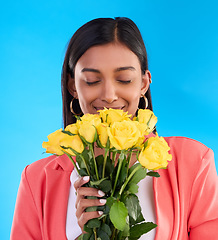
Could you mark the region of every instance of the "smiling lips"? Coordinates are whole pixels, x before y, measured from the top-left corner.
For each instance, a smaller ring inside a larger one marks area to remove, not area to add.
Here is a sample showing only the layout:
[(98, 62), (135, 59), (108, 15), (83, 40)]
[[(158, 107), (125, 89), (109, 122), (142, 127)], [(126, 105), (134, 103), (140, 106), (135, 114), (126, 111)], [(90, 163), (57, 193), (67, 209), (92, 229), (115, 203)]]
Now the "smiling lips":
[(103, 110), (105, 108), (110, 109), (108, 108), (117, 109), (122, 109), (120, 110), (124, 109), (125, 106), (119, 107), (121, 106), (117, 107), (109, 106), (105, 106), (103, 107), (93, 107), (98, 111), (99, 110)]

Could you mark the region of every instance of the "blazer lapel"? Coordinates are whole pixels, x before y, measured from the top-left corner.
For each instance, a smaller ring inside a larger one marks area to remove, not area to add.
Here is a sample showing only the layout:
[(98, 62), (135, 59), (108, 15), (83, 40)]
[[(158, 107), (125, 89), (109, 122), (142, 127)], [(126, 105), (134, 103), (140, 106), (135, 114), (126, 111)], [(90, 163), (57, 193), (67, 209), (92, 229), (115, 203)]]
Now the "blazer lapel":
[(67, 210), (69, 193), (70, 185), (70, 175), (73, 169), (73, 165), (66, 155), (56, 158), (56, 164), (55, 168), (53, 167), (47, 166), (45, 170), (46, 174), (46, 189), (45, 194), (48, 196), (45, 196), (46, 201), (44, 203), (44, 227), (45, 239), (49, 239), (55, 240), (66, 239), (66, 214)]

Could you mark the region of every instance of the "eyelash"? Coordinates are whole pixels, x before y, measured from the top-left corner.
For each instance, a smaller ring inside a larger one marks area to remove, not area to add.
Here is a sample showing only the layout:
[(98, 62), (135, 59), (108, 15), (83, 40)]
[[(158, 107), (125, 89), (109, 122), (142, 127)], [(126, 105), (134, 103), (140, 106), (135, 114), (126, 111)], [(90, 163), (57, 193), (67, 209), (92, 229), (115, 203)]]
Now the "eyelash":
[(125, 80), (127, 81), (120, 80), (116, 80), (119, 82), (123, 84), (128, 84), (132, 82), (132, 80)]
[(86, 84), (89, 86), (99, 83), (101, 81), (89, 82), (87, 80)]
[[(122, 84), (128, 84), (132, 82), (132, 80), (124, 80), (126, 81), (120, 80), (116, 80)], [(100, 82), (101, 81), (90, 82), (86, 81), (86, 84), (89, 86), (95, 85), (96, 84)]]

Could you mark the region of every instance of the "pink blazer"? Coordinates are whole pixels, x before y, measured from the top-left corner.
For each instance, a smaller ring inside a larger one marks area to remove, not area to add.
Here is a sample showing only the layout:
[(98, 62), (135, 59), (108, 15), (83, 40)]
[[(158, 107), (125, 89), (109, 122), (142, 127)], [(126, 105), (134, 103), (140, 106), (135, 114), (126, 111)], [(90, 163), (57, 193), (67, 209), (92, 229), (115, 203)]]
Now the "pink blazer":
[[(218, 239), (218, 180), (212, 150), (197, 141), (181, 137), (167, 137), (166, 140), (170, 146), (173, 158), (166, 170), (159, 170), (161, 178), (154, 178), (153, 182), (156, 211), (157, 228), (155, 240), (213, 240)], [(50, 157), (40, 160), (26, 167), (23, 173), (18, 193), (11, 233), (11, 240), (27, 240), (31, 239), (38, 240), (62, 240), (66, 239), (66, 214), (68, 203), (68, 197), (70, 185), (70, 175), (73, 169), (73, 166), (66, 156), (56, 157), (55, 155)]]

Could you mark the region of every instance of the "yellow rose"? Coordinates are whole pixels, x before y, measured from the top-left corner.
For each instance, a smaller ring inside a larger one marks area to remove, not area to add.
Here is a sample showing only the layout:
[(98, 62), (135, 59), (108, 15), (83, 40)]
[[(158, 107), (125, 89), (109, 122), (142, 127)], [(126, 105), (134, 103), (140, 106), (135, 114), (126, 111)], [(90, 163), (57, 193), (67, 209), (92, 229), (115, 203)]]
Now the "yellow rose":
[(83, 143), (82, 142), (78, 135), (71, 136), (62, 132), (62, 129), (60, 129), (54, 132), (49, 135), (48, 136), (48, 142), (43, 142), (42, 147), (45, 148), (46, 148), (46, 152), (49, 153), (60, 155), (64, 155), (63, 150), (71, 155), (76, 155), (69, 149), (65, 149), (60, 146), (69, 147), (71, 147), (72, 148), (79, 153), (81, 153), (84, 149)]
[(97, 131), (99, 138), (99, 140), (102, 146), (105, 147), (106, 147), (106, 146), (108, 139), (108, 131), (107, 133), (108, 124), (104, 123), (102, 123), (97, 127)]
[(130, 120), (131, 114), (129, 116), (128, 113), (123, 111), (123, 110), (118, 109), (114, 109), (108, 108), (110, 109), (104, 108), (104, 110), (100, 110), (98, 111), (99, 113), (100, 118), (101, 118), (104, 123), (108, 123), (109, 125), (115, 122), (120, 122), (124, 120)]
[(151, 110), (147, 109), (139, 109), (137, 118), (138, 118), (139, 123), (145, 124), (144, 125), (145, 131), (145, 135), (147, 135), (152, 132), (157, 122), (157, 118)]
[(127, 121), (125, 120), (121, 122), (114, 122), (111, 126), (107, 128), (110, 141), (110, 142), (112, 145), (114, 147), (119, 150), (122, 150), (130, 148), (134, 146), (137, 142), (140, 136), (140, 132), (137, 126), (137, 122), (131, 121)]
[(91, 123), (87, 122), (79, 121), (77, 122), (81, 122), (78, 125), (78, 129), (79, 135), (83, 137), (88, 143), (93, 143), (96, 139), (96, 134), (97, 134), (95, 126)]
[(68, 125), (65, 129), (65, 131), (68, 131), (73, 134), (78, 134), (78, 129), (76, 124), (75, 123), (73, 124)]
[(170, 148), (167, 143), (164, 139), (165, 138), (161, 137), (155, 136), (157, 137), (150, 137), (147, 142), (147, 146), (141, 151), (139, 155), (139, 159), (138, 159), (142, 166), (150, 170), (156, 170), (162, 168), (166, 168), (168, 164), (169, 163), (167, 162), (172, 160), (172, 155), (167, 152), (171, 149)]
[(76, 123), (77, 127), (79, 126), (81, 122), (83, 123), (87, 122), (85, 123), (89, 123), (95, 126), (96, 128), (101, 122), (101, 120), (98, 114), (85, 114), (81, 117), (81, 121), (77, 121)]
[(144, 144), (146, 132), (145, 131), (145, 124), (141, 123), (140, 123), (136, 121), (137, 122), (135, 122), (140, 132), (140, 136), (137, 143), (136, 142), (136, 147), (142, 147), (143, 142)]
[(42, 143), (42, 147), (45, 148), (47, 153), (50, 153), (59, 155), (63, 155), (64, 153), (63, 154), (62, 149), (59, 144), (59, 143), (63, 136), (62, 129), (60, 129), (48, 135), (48, 137), (47, 137), (49, 141), (48, 142), (44, 142)]
[[(69, 147), (76, 151), (78, 153), (82, 153), (84, 149), (84, 146), (82, 141), (78, 135), (70, 136), (67, 134), (65, 134), (65, 137), (60, 141), (60, 145), (68, 148)], [(71, 149), (67, 149), (63, 148), (63, 150), (69, 154), (74, 156), (76, 155)]]
[(101, 120), (99, 116), (100, 115), (94, 114), (86, 114), (81, 117), (81, 120), (78, 120), (76, 123), (77, 128), (79, 133), (87, 142), (92, 143), (96, 140), (96, 133), (97, 135), (96, 128), (101, 124)]
[(62, 148), (60, 146), (60, 142), (63, 138), (65, 134), (62, 131), (62, 129), (60, 129), (48, 135), (48, 137), (47, 137), (49, 141), (48, 142), (44, 142), (42, 143), (42, 147), (45, 148), (47, 153), (50, 153), (59, 155), (63, 155), (64, 153), (62, 152)]

